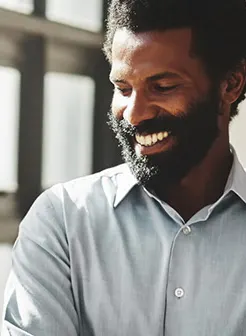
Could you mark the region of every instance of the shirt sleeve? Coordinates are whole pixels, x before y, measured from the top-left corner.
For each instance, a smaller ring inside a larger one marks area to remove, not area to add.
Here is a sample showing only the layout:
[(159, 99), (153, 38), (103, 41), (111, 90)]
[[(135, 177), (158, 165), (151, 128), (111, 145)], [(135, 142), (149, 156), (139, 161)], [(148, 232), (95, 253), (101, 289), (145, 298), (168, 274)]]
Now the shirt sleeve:
[[(2, 336), (20, 336), (29, 335), (39, 336), (43, 335), (56, 336), (74, 336), (79, 335), (79, 325), (78, 318), (75, 307), (71, 283), (71, 278), (69, 258), (69, 245), (64, 224), (62, 217), (62, 208), (56, 209), (50, 199), (50, 190), (43, 193), (36, 201), (20, 225), (19, 234), (13, 249), (12, 264), (11, 272), (6, 286), (4, 308)], [(52, 195), (53, 201), (56, 196)]]

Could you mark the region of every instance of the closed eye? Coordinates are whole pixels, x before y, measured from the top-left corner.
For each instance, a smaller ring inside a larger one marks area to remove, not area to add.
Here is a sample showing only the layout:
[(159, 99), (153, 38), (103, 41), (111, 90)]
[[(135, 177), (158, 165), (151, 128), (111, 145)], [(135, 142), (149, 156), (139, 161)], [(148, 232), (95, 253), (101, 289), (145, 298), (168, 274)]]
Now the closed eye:
[(169, 92), (173, 90), (174, 90), (179, 87), (179, 85), (165, 86), (160, 85), (156, 84), (154, 86), (154, 90), (161, 92)]
[(130, 94), (132, 90), (131, 88), (124, 88), (115, 86), (115, 90), (119, 92), (123, 95), (125, 96)]

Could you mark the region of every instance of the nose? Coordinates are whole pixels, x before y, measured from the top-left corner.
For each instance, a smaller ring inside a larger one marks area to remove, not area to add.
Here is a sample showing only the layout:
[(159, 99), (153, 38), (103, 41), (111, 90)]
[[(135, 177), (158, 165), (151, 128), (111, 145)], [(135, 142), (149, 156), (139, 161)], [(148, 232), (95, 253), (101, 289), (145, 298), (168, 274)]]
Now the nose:
[(147, 97), (143, 94), (135, 92), (132, 92), (131, 97), (128, 98), (127, 106), (125, 108), (123, 114), (123, 118), (130, 124), (134, 126), (138, 126), (141, 122), (151, 119), (157, 116), (158, 112), (156, 107), (149, 101), (148, 97)]

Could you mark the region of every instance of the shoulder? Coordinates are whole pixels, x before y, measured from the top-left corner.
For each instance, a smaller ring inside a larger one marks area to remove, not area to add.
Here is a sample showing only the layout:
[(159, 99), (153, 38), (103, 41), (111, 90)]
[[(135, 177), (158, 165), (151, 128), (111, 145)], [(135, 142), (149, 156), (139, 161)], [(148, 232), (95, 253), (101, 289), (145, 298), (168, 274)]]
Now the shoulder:
[(97, 201), (107, 200), (109, 203), (113, 203), (118, 190), (124, 185), (129, 182), (129, 179), (131, 175), (129, 168), (126, 164), (122, 164), (112, 168), (106, 169), (100, 172), (83, 177), (75, 179), (65, 183), (55, 185), (46, 191), (47, 195), (49, 198), (52, 204), (59, 205), (56, 203), (65, 203), (69, 202), (76, 203), (79, 207), (91, 199), (96, 204)]
[(100, 211), (106, 207), (112, 208), (117, 194), (119, 190), (124, 188), (127, 183), (134, 183), (129, 181), (133, 178), (126, 163), (91, 175), (75, 179), (65, 183), (56, 184), (42, 193), (36, 200), (30, 209), (28, 213), (22, 222), (20, 227), (31, 226), (33, 231), (37, 225), (37, 230), (40, 230), (40, 225), (44, 226), (50, 224), (59, 223), (58, 227), (62, 228), (67, 221), (78, 221), (78, 215), (82, 216), (96, 211)]

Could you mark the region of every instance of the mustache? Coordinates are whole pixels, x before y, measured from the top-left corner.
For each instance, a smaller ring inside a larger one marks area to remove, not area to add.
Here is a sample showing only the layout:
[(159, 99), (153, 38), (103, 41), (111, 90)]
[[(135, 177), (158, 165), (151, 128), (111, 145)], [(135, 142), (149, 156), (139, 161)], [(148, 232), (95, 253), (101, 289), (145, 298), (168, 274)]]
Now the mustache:
[(187, 120), (187, 116), (182, 113), (179, 114), (179, 116), (175, 116), (167, 114), (151, 119), (143, 121), (136, 126), (131, 125), (128, 121), (124, 119), (120, 120), (115, 117), (111, 111), (108, 114), (108, 124), (112, 130), (116, 133), (122, 132), (120, 133), (130, 136), (134, 136), (138, 133), (139, 134), (148, 134), (157, 133), (165, 131), (170, 131), (174, 134), (181, 131), (184, 127), (184, 122), (185, 124)]

